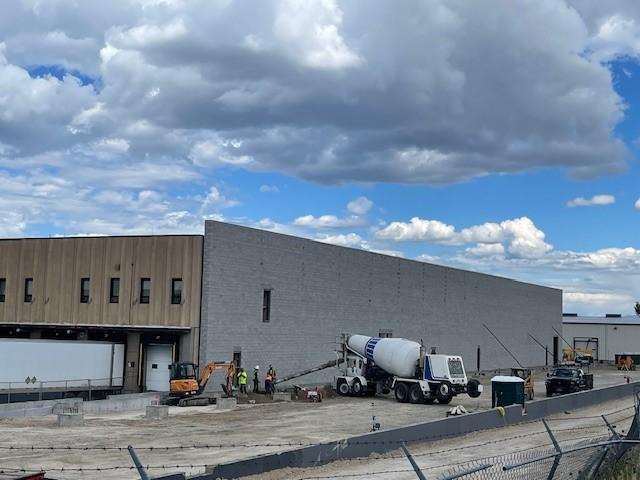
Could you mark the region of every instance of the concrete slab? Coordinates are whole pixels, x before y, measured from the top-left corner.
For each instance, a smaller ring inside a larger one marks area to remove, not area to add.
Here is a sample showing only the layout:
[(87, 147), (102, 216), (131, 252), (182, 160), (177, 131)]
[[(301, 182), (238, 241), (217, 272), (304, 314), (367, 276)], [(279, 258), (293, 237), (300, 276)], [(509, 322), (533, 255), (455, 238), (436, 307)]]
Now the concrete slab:
[(231, 409), (236, 408), (237, 404), (237, 399), (235, 398), (217, 398), (216, 401), (216, 408), (219, 409)]
[(57, 419), (57, 423), (58, 427), (75, 427), (84, 426), (84, 414), (79, 412), (77, 413), (64, 413), (58, 414)]
[(151, 405), (147, 406), (146, 405), (145, 416), (148, 419), (156, 420), (165, 419), (169, 417), (169, 407), (161, 405)]
[(291, 400), (291, 393), (289, 392), (276, 392), (272, 394), (272, 398), (274, 402), (292, 401)]

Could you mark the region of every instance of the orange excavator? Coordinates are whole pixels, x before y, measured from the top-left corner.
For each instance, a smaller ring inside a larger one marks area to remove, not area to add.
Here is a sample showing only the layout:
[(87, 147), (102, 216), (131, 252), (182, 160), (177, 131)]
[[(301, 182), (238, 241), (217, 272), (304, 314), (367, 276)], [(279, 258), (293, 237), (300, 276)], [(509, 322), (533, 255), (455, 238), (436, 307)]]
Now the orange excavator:
[(173, 363), (170, 368), (170, 390), (169, 394), (171, 399), (180, 406), (208, 405), (213, 398), (202, 394), (211, 375), (216, 371), (222, 370), (226, 372), (225, 383), (221, 385), (226, 396), (231, 398), (234, 378), (235, 376), (235, 364), (231, 362), (214, 362), (207, 364), (198, 377), (198, 366), (190, 362), (181, 362)]

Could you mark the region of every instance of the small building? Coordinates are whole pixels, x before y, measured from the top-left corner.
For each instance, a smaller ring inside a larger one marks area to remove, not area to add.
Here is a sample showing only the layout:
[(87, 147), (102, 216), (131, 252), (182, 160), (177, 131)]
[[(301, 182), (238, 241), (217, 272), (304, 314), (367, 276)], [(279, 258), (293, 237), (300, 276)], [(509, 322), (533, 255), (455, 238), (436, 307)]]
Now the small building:
[[(574, 313), (563, 313), (563, 337), (574, 348), (587, 348), (592, 350), (594, 361), (615, 361), (615, 355), (621, 353), (633, 353), (640, 352), (640, 316), (624, 316), (620, 314), (607, 314), (603, 316), (580, 316)], [(562, 348), (570, 348), (565, 343)]]
[[(5, 399), (4, 391), (21, 386), (23, 390), (38, 388), (71, 388), (69, 381), (92, 380), (94, 384), (106, 379), (87, 378), (90, 372), (101, 371), (110, 377), (104, 386), (127, 392), (146, 390), (167, 390), (169, 380), (169, 364), (176, 360), (197, 361), (200, 315), (202, 252), (203, 237), (198, 235), (1, 239), (0, 244), (0, 357), (5, 365), (18, 365), (23, 371), (5, 367), (0, 373), (0, 398)], [(111, 347), (111, 354), (102, 355), (99, 345)], [(66, 367), (60, 359), (65, 359), (65, 344), (68, 349)], [(83, 353), (71, 358), (80, 348)], [(22, 361), (26, 356), (34, 362)]]

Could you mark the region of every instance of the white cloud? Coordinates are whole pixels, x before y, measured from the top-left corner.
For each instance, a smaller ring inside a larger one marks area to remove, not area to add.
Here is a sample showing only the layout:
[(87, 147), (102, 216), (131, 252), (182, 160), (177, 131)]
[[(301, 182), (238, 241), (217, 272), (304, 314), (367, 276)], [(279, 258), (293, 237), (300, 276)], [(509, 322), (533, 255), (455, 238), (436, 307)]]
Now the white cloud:
[(298, 217), (291, 223), (295, 226), (316, 229), (341, 228), (360, 228), (365, 227), (369, 224), (366, 215), (374, 203), (365, 197), (359, 197), (347, 203), (347, 209), (350, 215), (345, 217), (339, 217), (336, 215), (323, 215), (316, 217), (310, 214)]
[[(479, 3), (436, 0), (399, 5), (387, 2), (339, 3), (333, 0), (259, 2), (258, 6), (241, 2), (177, 1), (86, 0), (81, 2), (5, 2), (0, 23), (4, 40), (0, 60), (0, 142), (13, 150), (12, 159), (81, 149), (83, 156), (99, 155), (100, 139), (121, 139), (130, 145), (124, 160), (188, 158), (197, 172), (224, 167), (280, 172), (321, 183), (339, 183), (351, 181), (446, 184), (495, 173), (499, 174), (559, 166), (582, 178), (623, 171), (628, 151), (614, 131), (624, 114), (624, 103), (615, 91), (611, 73), (602, 60), (638, 54), (640, 10), (630, 2), (552, 2), (500, 3), (489, 15)], [(96, 88), (72, 76), (31, 78), (24, 65), (59, 65), (85, 79), (84, 74), (96, 80)], [(475, 52), (503, 51), (504, 44), (511, 47), (502, 55), (485, 55), (480, 63)], [(495, 89), (497, 75), (505, 88)], [(495, 24), (511, 26), (496, 30)]]
[(279, 190), (278, 186), (274, 185), (270, 185), (264, 184), (259, 187), (259, 191), (262, 193), (279, 193), (280, 190)]
[(499, 243), (478, 243), (476, 246), (467, 248), (466, 251), (468, 253), (475, 256), (489, 256), (502, 255), (505, 253), (505, 249), (503, 245)]
[(347, 205), (347, 210), (355, 215), (364, 215), (373, 207), (373, 202), (367, 198), (362, 196), (350, 201)]
[(451, 226), (436, 220), (429, 220), (413, 217), (408, 223), (396, 221), (377, 231), (375, 235), (378, 239), (398, 241), (424, 241), (438, 243), (451, 243), (455, 237), (455, 228)]
[(637, 199), (634, 205), (636, 209), (640, 210), (640, 198), (638, 198), (638, 201)]
[(614, 204), (616, 200), (613, 195), (600, 194), (602, 195), (595, 195), (588, 199), (582, 197), (578, 197), (566, 203), (569, 208), (577, 207), (585, 207), (594, 206), (609, 205)]
[[(491, 244), (500, 244), (504, 243), (509, 254), (515, 257), (532, 258), (541, 256), (554, 248), (549, 244), (545, 242), (545, 235), (528, 217), (523, 217), (504, 221), (500, 223), (487, 223), (466, 228), (459, 232), (452, 226), (437, 220), (431, 220), (414, 217), (408, 222), (394, 222), (375, 232), (375, 237), (382, 240), (424, 242), (444, 244), (461, 244), (468, 243)], [(498, 247), (494, 246), (481, 245), (471, 248), (470, 253), (477, 255), (492, 249), (496, 254)]]
[(314, 238), (322, 242), (336, 245), (349, 247), (356, 248), (362, 248), (368, 245), (361, 236), (354, 233), (347, 234), (327, 235), (320, 235)]
[(305, 215), (295, 219), (292, 224), (296, 226), (318, 229), (333, 228), (346, 228), (365, 227), (367, 223), (366, 219), (355, 215), (350, 217), (340, 218), (335, 215), (322, 215), (318, 217), (311, 215)]

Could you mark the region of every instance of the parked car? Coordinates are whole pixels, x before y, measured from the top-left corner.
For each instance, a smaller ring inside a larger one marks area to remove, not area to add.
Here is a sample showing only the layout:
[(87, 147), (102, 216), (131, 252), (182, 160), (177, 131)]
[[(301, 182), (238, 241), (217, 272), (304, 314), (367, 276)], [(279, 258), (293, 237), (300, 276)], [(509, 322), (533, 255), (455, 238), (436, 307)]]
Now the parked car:
[(577, 392), (585, 390), (589, 390), (593, 388), (593, 374), (585, 374), (581, 368), (569, 366), (560, 366), (553, 369), (545, 382), (547, 398), (555, 394), (564, 394)]

